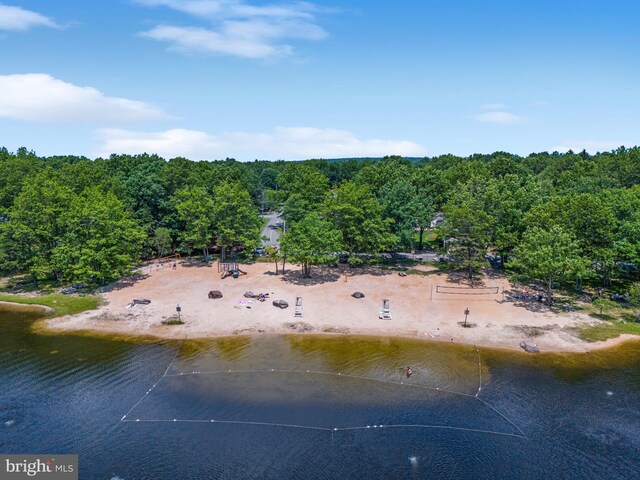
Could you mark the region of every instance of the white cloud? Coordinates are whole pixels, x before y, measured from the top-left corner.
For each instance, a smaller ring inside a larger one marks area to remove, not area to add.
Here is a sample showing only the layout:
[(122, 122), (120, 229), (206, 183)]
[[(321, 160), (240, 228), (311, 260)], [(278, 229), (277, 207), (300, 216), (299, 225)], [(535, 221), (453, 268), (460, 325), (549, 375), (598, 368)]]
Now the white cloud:
[(570, 150), (574, 152), (580, 152), (584, 150), (591, 154), (594, 154), (600, 152), (610, 151), (624, 145), (635, 145), (635, 142), (611, 141), (580, 140), (567, 140), (560, 145), (553, 147), (550, 151), (566, 152)]
[(481, 108), (487, 110), (503, 110), (507, 108), (505, 104), (499, 103), (489, 103), (481, 105)]
[(208, 18), (213, 20), (223, 18), (259, 16), (267, 17), (306, 18), (312, 18), (313, 14), (329, 10), (307, 2), (297, 2), (288, 4), (258, 5), (250, 5), (242, 0), (137, 0), (138, 4), (154, 7), (163, 6), (198, 17)]
[(0, 30), (23, 31), (27, 30), (33, 27), (42, 26), (56, 28), (60, 27), (50, 19), (38, 13), (18, 7), (5, 5), (0, 4)]
[(95, 88), (77, 86), (63, 81), (46, 74), (17, 74), (13, 75), (0, 75), (0, 117), (43, 122), (69, 123), (84, 122), (106, 124), (113, 123), (120, 124), (129, 122), (164, 118), (168, 117), (160, 109), (147, 103), (121, 98), (107, 96)]
[(513, 114), (506, 112), (496, 111), (493, 111), (478, 115), (472, 118), (480, 122), (490, 123), (511, 124), (523, 122), (523, 118)]
[(113, 153), (155, 153), (167, 158), (182, 156), (196, 160), (208, 160), (232, 157), (239, 160), (268, 159), (284, 159), (291, 160), (311, 158), (372, 157), (397, 154), (407, 156), (423, 156), (428, 153), (424, 147), (414, 142), (398, 140), (360, 139), (348, 131), (305, 127), (277, 127), (270, 133), (227, 132), (217, 136), (200, 131), (177, 129), (158, 132), (143, 132), (120, 129), (105, 129), (98, 131), (103, 143), (94, 155), (106, 157)]
[(230, 36), (203, 28), (191, 27), (158, 26), (149, 31), (141, 33), (142, 36), (156, 40), (168, 42), (170, 50), (186, 53), (213, 53), (224, 54), (256, 59), (284, 55), (291, 55), (292, 47), (288, 45), (272, 45), (266, 42), (257, 42), (251, 39)]
[(203, 26), (189, 26), (159, 25), (147, 31), (139, 33), (141, 36), (169, 43), (169, 49), (185, 53), (205, 53), (229, 55), (255, 59), (261, 59), (292, 55), (295, 49), (285, 40), (320, 40), (327, 37), (327, 32), (315, 23), (315, 15), (323, 10), (313, 4), (302, 2), (285, 5), (251, 5), (239, 0), (138, 0), (139, 4), (150, 6), (164, 6), (193, 16), (207, 23)]

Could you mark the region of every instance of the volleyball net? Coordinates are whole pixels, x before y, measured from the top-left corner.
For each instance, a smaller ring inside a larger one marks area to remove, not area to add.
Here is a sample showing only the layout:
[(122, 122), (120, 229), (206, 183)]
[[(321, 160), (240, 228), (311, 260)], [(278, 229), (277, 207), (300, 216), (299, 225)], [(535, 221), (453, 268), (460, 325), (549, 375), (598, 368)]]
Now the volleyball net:
[(503, 292), (503, 288), (499, 286), (471, 287), (465, 286), (442, 285), (435, 285), (431, 291), (431, 300), (454, 300), (477, 301), (493, 301)]
[(436, 293), (440, 294), (463, 295), (494, 295), (500, 293), (500, 287), (496, 286), (490, 287), (476, 287), (478, 288), (465, 287), (451, 286), (437, 285), (435, 291)]

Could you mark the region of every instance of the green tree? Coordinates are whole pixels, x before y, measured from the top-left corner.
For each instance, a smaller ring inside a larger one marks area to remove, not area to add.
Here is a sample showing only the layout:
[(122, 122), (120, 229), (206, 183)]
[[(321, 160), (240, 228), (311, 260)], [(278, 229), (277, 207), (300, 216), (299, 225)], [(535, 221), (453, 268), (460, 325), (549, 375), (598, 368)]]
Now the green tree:
[(63, 279), (74, 281), (96, 281), (102, 284), (107, 280), (115, 279), (129, 272), (138, 259), (145, 236), (142, 230), (131, 217), (121, 201), (113, 193), (105, 192), (98, 187), (91, 187), (73, 199), (68, 210), (62, 215), (66, 230), (59, 238), (58, 243), (53, 252), (54, 260), (63, 273)]
[(490, 234), (489, 244), (500, 255), (501, 265), (504, 265), (512, 251), (519, 242), (527, 226), (525, 217), (532, 207), (543, 202), (546, 196), (542, 185), (534, 179), (508, 174), (500, 178), (489, 180), (483, 188), (481, 195), (482, 210), (487, 214), (488, 225), (487, 230)]
[(390, 232), (392, 220), (383, 216), (383, 210), (381, 205), (371, 193), (367, 185), (359, 185), (353, 182), (345, 182), (329, 194), (322, 207), (323, 216), (328, 219), (334, 229), (342, 233), (344, 247), (350, 254), (367, 253), (375, 254), (389, 248), (397, 241), (397, 237)]
[(618, 305), (616, 302), (602, 297), (599, 297), (593, 301), (593, 305), (599, 310), (599, 315), (603, 315), (603, 311), (609, 311), (617, 307)]
[(629, 285), (628, 294), (628, 299), (629, 303), (635, 307), (640, 306), (640, 282), (634, 282)]
[(613, 249), (614, 245), (614, 234), (616, 230), (616, 218), (610, 205), (603, 201), (600, 195), (591, 194), (554, 196), (547, 201), (532, 208), (525, 218), (525, 222), (529, 225), (545, 228), (552, 226), (558, 226), (572, 234), (580, 248), (583, 257), (590, 260), (593, 271), (600, 275), (605, 285), (609, 284), (616, 265), (616, 253)]
[(579, 245), (571, 234), (558, 226), (553, 226), (547, 230), (539, 227), (533, 227), (526, 232), (520, 245), (515, 248), (512, 259), (509, 263), (512, 267), (518, 269), (521, 273), (530, 278), (541, 281), (546, 285), (550, 294), (556, 282), (565, 279), (583, 275), (588, 262), (581, 256)]
[(173, 240), (171, 235), (171, 231), (167, 228), (163, 227), (157, 227), (154, 231), (153, 239), (153, 243), (154, 249), (156, 253), (158, 258), (164, 257), (171, 249), (173, 244)]
[(225, 251), (232, 247), (240, 247), (253, 249), (260, 245), (262, 222), (258, 210), (253, 203), (250, 194), (238, 183), (224, 183), (214, 189), (213, 215), (217, 244), (222, 247), (222, 256), (225, 257)]
[(9, 153), (5, 147), (0, 150), (0, 214), (11, 207), (26, 181), (37, 173), (42, 170), (42, 160), (28, 156), (15, 156)]
[[(634, 265), (637, 270), (640, 265), (640, 188), (635, 187), (631, 189), (617, 189), (605, 191), (601, 193), (601, 197), (607, 206), (613, 213), (616, 219), (617, 227), (613, 233), (613, 246), (614, 268), (611, 276), (622, 273), (629, 265)], [(621, 268), (625, 264), (627, 267)]]
[(415, 243), (415, 233), (419, 230), (419, 250), (422, 250), (424, 230), (430, 226), (434, 211), (431, 199), (424, 190), (419, 192), (413, 184), (406, 180), (402, 180), (396, 183), (386, 185), (380, 190), (381, 203), (384, 208), (384, 215), (393, 219), (393, 229), (395, 234), (399, 239), (401, 246), (413, 248)]
[(295, 193), (290, 195), (289, 195), (283, 206), (283, 217), (288, 223), (292, 223), (300, 221), (309, 213), (314, 210), (317, 209), (319, 204), (316, 202), (309, 201), (308, 197), (302, 194)]
[(392, 228), (393, 232), (398, 238), (400, 247), (407, 247), (412, 248), (414, 244), (414, 239), (417, 220), (416, 218), (419, 211), (415, 187), (405, 180), (401, 180), (395, 183), (387, 184), (381, 188), (379, 193), (380, 203), (383, 207), (383, 214), (387, 217), (393, 219)]
[(492, 159), (488, 163), (488, 168), (492, 178), (502, 178), (507, 175), (517, 176), (524, 179), (528, 174), (526, 167), (522, 165), (521, 158), (515, 156), (504, 152), (498, 152), (492, 155)]
[(162, 223), (164, 218), (171, 214), (171, 206), (167, 195), (160, 181), (159, 174), (162, 165), (155, 163), (151, 163), (146, 165), (141, 165), (131, 172), (127, 177), (122, 180), (123, 191), (121, 197), (128, 205), (135, 218), (143, 225), (147, 227), (149, 232), (153, 232), (158, 226), (167, 226)]
[(275, 274), (278, 275), (279, 273), (279, 261), (283, 258), (280, 252), (276, 246), (270, 245), (271, 246), (266, 246), (264, 250), (265, 254), (269, 260), (274, 262), (275, 266)]
[(279, 194), (271, 196), (284, 204), (283, 216), (287, 222), (293, 222), (301, 220), (307, 213), (315, 209), (320, 204), (327, 193), (329, 184), (326, 176), (321, 172), (315, 168), (305, 164), (290, 163), (286, 165), (277, 176), (277, 184), (279, 187)]
[(419, 194), (427, 197), (432, 200), (434, 211), (441, 211), (448, 199), (449, 193), (448, 186), (444, 180), (444, 172), (436, 168), (430, 163), (414, 171), (411, 180), (416, 187)]
[(185, 224), (185, 229), (181, 234), (181, 238), (187, 245), (189, 249), (194, 248), (202, 249), (204, 255), (208, 256), (214, 230), (213, 223), (215, 208), (213, 200), (204, 188), (200, 187), (186, 187), (177, 191), (172, 198), (173, 203), (178, 213), (179, 217)]
[(341, 233), (333, 229), (331, 223), (324, 219), (316, 212), (312, 212), (300, 221), (292, 224), (284, 236), (281, 245), (282, 253), (292, 262), (301, 264), (303, 277), (311, 277), (311, 266), (327, 262), (335, 258), (335, 254), (341, 249)]
[(460, 185), (465, 185), (471, 182), (478, 182), (486, 180), (491, 177), (489, 170), (486, 164), (478, 160), (467, 160), (465, 161), (459, 161), (455, 163), (449, 168), (444, 171), (442, 178), (444, 185), (445, 191), (451, 194), (460, 188)]
[(621, 263), (634, 264), (636, 268), (640, 267), (640, 221), (636, 220), (630, 220), (622, 223), (617, 233), (617, 238), (614, 242), (613, 248), (617, 265)]
[(354, 179), (355, 182), (361, 185), (366, 185), (376, 198), (381, 198), (381, 192), (385, 186), (395, 184), (402, 181), (406, 181), (411, 177), (412, 167), (410, 161), (398, 156), (391, 156), (370, 164), (360, 170)]
[(474, 273), (485, 264), (485, 257), (490, 236), (490, 217), (484, 209), (481, 200), (481, 189), (478, 182), (472, 181), (462, 187), (461, 183), (443, 209), (445, 221), (442, 229), (445, 236), (450, 238), (446, 252), (450, 255), (456, 267), (465, 270), (469, 280), (473, 279)]
[(43, 279), (53, 274), (60, 278), (61, 270), (57, 268), (53, 258), (53, 251), (58, 244), (59, 237), (64, 233), (65, 227), (63, 216), (75, 196), (71, 190), (57, 182), (53, 177), (52, 172), (47, 170), (33, 177), (26, 182), (7, 215), (8, 220), (0, 223), (1, 244), (6, 267), (16, 271), (25, 271), (30, 274), (37, 288), (39, 278)]

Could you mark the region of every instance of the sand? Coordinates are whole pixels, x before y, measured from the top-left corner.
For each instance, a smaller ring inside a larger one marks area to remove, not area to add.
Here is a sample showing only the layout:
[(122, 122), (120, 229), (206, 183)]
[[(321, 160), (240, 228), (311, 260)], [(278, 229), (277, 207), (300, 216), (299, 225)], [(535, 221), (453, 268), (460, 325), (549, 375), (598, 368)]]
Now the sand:
[[(221, 280), (216, 263), (209, 267), (200, 264), (190, 265), (185, 262), (172, 269), (171, 264), (144, 266), (135, 281), (116, 284), (103, 291), (104, 305), (98, 309), (77, 315), (47, 320), (49, 328), (57, 330), (84, 330), (154, 336), (166, 338), (199, 338), (235, 335), (297, 333), (357, 334), (381, 336), (399, 336), (520, 350), (520, 342), (525, 341), (536, 344), (541, 351), (580, 352), (608, 347), (632, 337), (624, 336), (604, 342), (588, 343), (577, 338), (573, 329), (578, 325), (598, 323), (594, 318), (575, 312), (556, 314), (538, 302), (517, 303), (509, 300), (508, 292), (513, 288), (505, 278), (484, 279), (484, 287), (497, 287), (498, 294), (470, 295), (465, 292), (457, 295), (440, 293), (438, 286), (466, 286), (450, 282), (447, 276), (440, 274), (399, 276), (397, 271), (338, 269), (314, 270), (312, 279), (302, 279), (299, 267), (288, 266), (286, 275), (275, 275), (273, 264), (258, 263), (240, 267), (248, 273), (236, 279), (229, 277)], [(242, 295), (247, 291), (270, 294), (266, 302), (251, 301)], [(179, 303), (183, 325), (165, 325), (160, 322), (176, 316), (176, 307)], [(391, 319), (379, 319), (383, 298), (390, 301)], [(296, 297), (302, 297), (303, 318), (294, 318)], [(474, 325), (473, 329), (460, 326), (466, 307), (470, 312), (467, 320)], [(272, 306), (272, 300), (287, 300), (290, 308), (282, 309)], [(127, 307), (134, 299), (150, 299), (150, 304)], [(209, 290), (221, 290), (224, 298), (208, 299)], [(356, 291), (364, 292), (366, 298), (356, 299), (350, 295)]]
[(30, 311), (37, 311), (52, 312), (55, 310), (52, 308), (47, 306), (36, 304), (25, 304), (13, 302), (0, 301), (0, 306), (7, 306), (17, 310)]

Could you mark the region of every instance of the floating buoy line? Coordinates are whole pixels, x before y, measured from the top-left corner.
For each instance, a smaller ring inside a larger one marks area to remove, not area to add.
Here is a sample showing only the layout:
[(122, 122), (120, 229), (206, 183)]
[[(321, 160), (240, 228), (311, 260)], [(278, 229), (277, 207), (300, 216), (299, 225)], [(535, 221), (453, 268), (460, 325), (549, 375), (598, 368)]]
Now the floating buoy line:
[[(334, 433), (365, 430), (409, 428), (416, 429), (438, 429), (488, 434), (519, 438), (527, 440), (527, 436), (511, 419), (487, 402), (479, 397), (482, 390), (482, 366), (479, 351), (475, 346), (478, 360), (478, 389), (475, 394), (471, 394), (443, 388), (407, 382), (372, 378), (364, 376), (307, 369), (257, 369), (241, 370), (227, 369), (223, 370), (182, 372), (171, 374), (169, 372), (179, 353), (182, 345), (181, 343), (164, 373), (121, 418), (120, 423), (161, 423), (222, 424), (290, 428), (319, 431)], [(252, 373), (280, 373), (321, 375), (339, 377), (417, 388), (455, 395), (477, 400), (507, 422), (516, 429), (518, 433), (503, 432), (499, 431), (433, 424), (377, 424), (358, 426), (347, 426), (331, 428), (297, 424), (217, 419), (143, 419), (130, 417), (131, 413), (142, 403), (165, 378), (193, 376), (200, 375), (209, 376), (227, 374), (249, 374)]]

